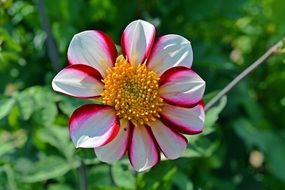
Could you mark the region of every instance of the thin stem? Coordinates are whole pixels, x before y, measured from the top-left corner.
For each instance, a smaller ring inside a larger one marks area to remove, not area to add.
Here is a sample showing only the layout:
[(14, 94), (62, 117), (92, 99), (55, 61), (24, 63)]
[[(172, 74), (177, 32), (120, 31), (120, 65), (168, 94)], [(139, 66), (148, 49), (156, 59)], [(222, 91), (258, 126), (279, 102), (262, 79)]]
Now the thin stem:
[(81, 163), (79, 169), (79, 179), (80, 185), (79, 183), (80, 187), (80, 190), (86, 190), (88, 189), (87, 184), (87, 178), (86, 171), (86, 167), (83, 161), (81, 159)]
[(59, 71), (61, 69), (60, 67), (58, 51), (53, 38), (52, 35), (49, 24), (47, 15), (46, 14), (44, 5), (42, 1), (43, 0), (36, 0), (37, 7), (39, 12), (41, 21), (44, 29), (47, 35), (47, 38), (48, 54), (52, 64), (52, 66), (55, 71)]
[(207, 103), (205, 107), (205, 112), (215, 104), (225, 95), (232, 89), (244, 78), (263, 63), (271, 56), (278, 52), (282, 47), (284, 42), (284, 39), (282, 39), (279, 41), (269, 49), (260, 57), (253, 63), (248, 67), (233, 80), (223, 89), (213, 98)]

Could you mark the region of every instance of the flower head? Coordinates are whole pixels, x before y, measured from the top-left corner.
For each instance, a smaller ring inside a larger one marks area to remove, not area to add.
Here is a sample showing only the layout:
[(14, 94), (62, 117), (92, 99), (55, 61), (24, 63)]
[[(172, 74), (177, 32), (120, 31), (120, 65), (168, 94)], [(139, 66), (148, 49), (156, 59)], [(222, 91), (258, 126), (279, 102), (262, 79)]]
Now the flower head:
[(205, 88), (205, 83), (191, 68), (193, 56), (190, 42), (182, 36), (172, 34), (163, 36), (154, 41), (155, 37), (155, 29), (153, 25), (143, 20), (137, 20), (130, 23), (123, 32), (121, 43), (123, 54), (118, 56), (114, 43), (107, 35), (99, 31), (85, 31), (75, 35), (72, 40), (68, 49), (68, 60), (70, 64), (56, 75), (52, 82), (53, 90), (75, 97), (93, 99), (101, 96), (102, 104), (91, 104), (85, 105), (75, 110), (70, 119), (69, 126), (70, 135), (76, 147), (89, 148), (94, 148), (98, 159), (110, 163), (120, 159), (128, 152), (130, 161), (135, 170), (142, 171), (153, 167), (160, 159), (160, 151), (169, 159), (177, 159), (187, 147), (187, 139), (181, 134), (196, 134), (202, 132), (204, 120), (204, 108), (202, 99)]

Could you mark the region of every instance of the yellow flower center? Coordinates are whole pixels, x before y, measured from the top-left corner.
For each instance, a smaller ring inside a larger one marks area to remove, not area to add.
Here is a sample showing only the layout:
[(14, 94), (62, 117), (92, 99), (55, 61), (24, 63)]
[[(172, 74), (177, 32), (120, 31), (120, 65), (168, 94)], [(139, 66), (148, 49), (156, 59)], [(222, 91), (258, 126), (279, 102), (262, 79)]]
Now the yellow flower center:
[(104, 85), (104, 89), (102, 95), (103, 103), (114, 107), (118, 116), (129, 120), (136, 126), (143, 125), (155, 120), (159, 117), (159, 113), (163, 104), (163, 99), (159, 97), (158, 91), (159, 85), (159, 78), (155, 72), (148, 70), (145, 64), (141, 64), (137, 66), (131, 65), (122, 55), (117, 57), (116, 62), (114, 67), (107, 70), (107, 74), (103, 80)]

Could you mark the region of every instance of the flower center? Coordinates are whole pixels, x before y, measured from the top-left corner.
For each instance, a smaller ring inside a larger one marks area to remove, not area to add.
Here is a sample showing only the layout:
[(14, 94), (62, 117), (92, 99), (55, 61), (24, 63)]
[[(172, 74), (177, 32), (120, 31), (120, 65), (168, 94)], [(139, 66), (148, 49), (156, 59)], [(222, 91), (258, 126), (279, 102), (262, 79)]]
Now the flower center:
[(104, 89), (102, 95), (103, 99), (103, 103), (114, 107), (118, 116), (129, 120), (136, 126), (142, 125), (146, 124), (151, 121), (155, 121), (159, 117), (159, 113), (163, 104), (163, 99), (159, 97), (158, 91), (159, 85), (159, 78), (155, 72), (148, 70), (145, 64), (141, 64), (137, 66), (132, 66), (122, 55), (117, 57), (116, 62), (114, 67), (107, 70), (107, 74), (103, 81), (104, 85)]

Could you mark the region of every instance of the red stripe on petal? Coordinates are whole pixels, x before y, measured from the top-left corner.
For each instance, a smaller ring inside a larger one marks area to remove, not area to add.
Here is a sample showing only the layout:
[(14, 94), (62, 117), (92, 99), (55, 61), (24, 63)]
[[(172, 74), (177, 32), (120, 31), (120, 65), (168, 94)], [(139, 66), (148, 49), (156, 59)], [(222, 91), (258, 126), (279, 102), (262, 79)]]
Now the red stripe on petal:
[(92, 98), (99, 97), (103, 90), (103, 86), (102, 77), (100, 73), (95, 69), (87, 65), (77, 64), (75, 65), (70, 65), (65, 68), (58, 73), (54, 78), (52, 82), (52, 86), (54, 90), (61, 93), (72, 97), (81, 98)]
[(147, 125), (145, 126), (148, 132), (154, 143), (156, 147), (156, 151), (159, 156), (157, 160), (156, 165), (160, 160), (160, 152), (161, 150), (159, 145), (152, 131), (150, 126)]
[(193, 59), (193, 54), (191, 44), (187, 39), (181, 36), (173, 34), (168, 34), (170, 35), (161, 36), (155, 43), (150, 54), (147, 65), (149, 69), (154, 71), (160, 76), (167, 70), (173, 67), (180, 66), (184, 66), (188, 68), (191, 68), (192, 63)]
[(121, 124), (120, 129), (118, 135), (109, 143), (103, 146), (95, 148), (95, 152), (97, 156), (98, 159), (104, 162), (111, 163), (112, 163), (115, 161), (119, 160), (123, 157), (127, 150), (129, 141), (130, 131), (129, 121), (122, 122), (124, 121), (122, 120), (121, 119), (120, 126)]
[(143, 171), (151, 168), (157, 164), (159, 162), (160, 158), (159, 150), (157, 145), (156, 142), (151, 135), (151, 134), (148, 129), (143, 126), (139, 126), (142, 128), (136, 127), (134, 127), (133, 130), (130, 141), (130, 145), (128, 153), (129, 155), (130, 162), (133, 167), (136, 171)]
[(69, 129), (70, 135), (76, 147), (90, 148), (103, 146), (110, 142), (115, 138), (119, 131), (120, 126), (118, 117), (115, 115), (115, 111), (112, 107), (104, 105), (87, 104), (75, 110), (71, 117), (69, 121)]
[(160, 97), (164, 99), (164, 101), (170, 104), (183, 107), (190, 108), (195, 107), (201, 100), (203, 96), (205, 88), (205, 81), (197, 74), (192, 70), (188, 68), (179, 66), (181, 67), (175, 67), (168, 70), (162, 75), (160, 81), (159, 85), (160, 85), (159, 91)]
[(159, 86), (161, 86), (165, 84), (167, 81), (168, 83), (169, 78), (174, 74), (180, 71), (183, 71), (187, 69), (188, 70), (189, 68), (182, 66), (176, 66), (178, 67), (173, 67), (164, 72), (161, 76), (159, 82)]
[(103, 146), (107, 144), (113, 140), (114, 140), (114, 139), (117, 135), (120, 129), (119, 121), (119, 117), (116, 117), (116, 121), (114, 125), (114, 129), (106, 142), (99, 146)]
[(173, 111), (169, 112), (171, 111), (162, 110), (160, 114), (161, 118), (160, 119), (165, 125), (170, 127), (179, 132), (186, 134), (192, 135), (201, 133), (203, 131), (205, 115), (204, 110), (204, 108), (200, 102), (198, 105), (192, 108), (184, 108), (167, 104), (166, 103), (165, 107), (171, 107), (167, 109)]
[(174, 122), (168, 118), (162, 115), (161, 114), (161, 119), (160, 117), (161, 121), (166, 125), (174, 127), (173, 128), (181, 133), (187, 134), (189, 135), (193, 135), (198, 134), (202, 132), (202, 130), (197, 131), (191, 130), (188, 129), (183, 126), (178, 124)]
[(156, 120), (155, 122), (150, 123), (151, 127), (150, 128), (155, 139), (162, 153), (169, 159), (176, 159), (181, 156), (181, 155), (186, 148), (188, 143), (188, 140), (181, 134), (177, 132), (177, 131), (166, 125), (162, 122), (160, 120)]
[(151, 51), (153, 44), (155, 36), (155, 29), (153, 25), (152, 24), (142, 20), (137, 20), (132, 22), (131, 22), (125, 29), (122, 35), (121, 42), (122, 51), (132, 65), (137, 65), (143, 63), (148, 57)]
[(148, 48), (149, 49), (147, 49), (142, 62), (143, 63), (148, 59), (152, 51), (152, 49), (154, 45), (156, 33), (156, 31), (154, 31), (150, 40), (150, 44)]
[(116, 59), (118, 55), (115, 45), (113, 41), (108, 35), (101, 31), (97, 30), (96, 31), (100, 34), (101, 34), (103, 39), (105, 40), (110, 53), (112, 58), (113, 64), (115, 64)]
[(94, 30), (87, 30), (89, 31), (84, 31), (77, 34), (73, 37), (68, 48), (67, 56), (69, 64), (81, 64), (88, 65), (95, 68), (100, 72), (102, 76), (105, 76), (107, 70), (114, 65), (117, 54), (117, 49), (116, 51), (115, 45), (109, 36), (104, 33), (100, 31)]
[(85, 73), (91, 77), (92, 77), (103, 84), (102, 80), (103, 78), (99, 72), (100, 71), (98, 71), (94, 68), (90, 66), (81, 64), (75, 64), (77, 65), (72, 65), (65, 67), (68, 68), (76, 69)]

